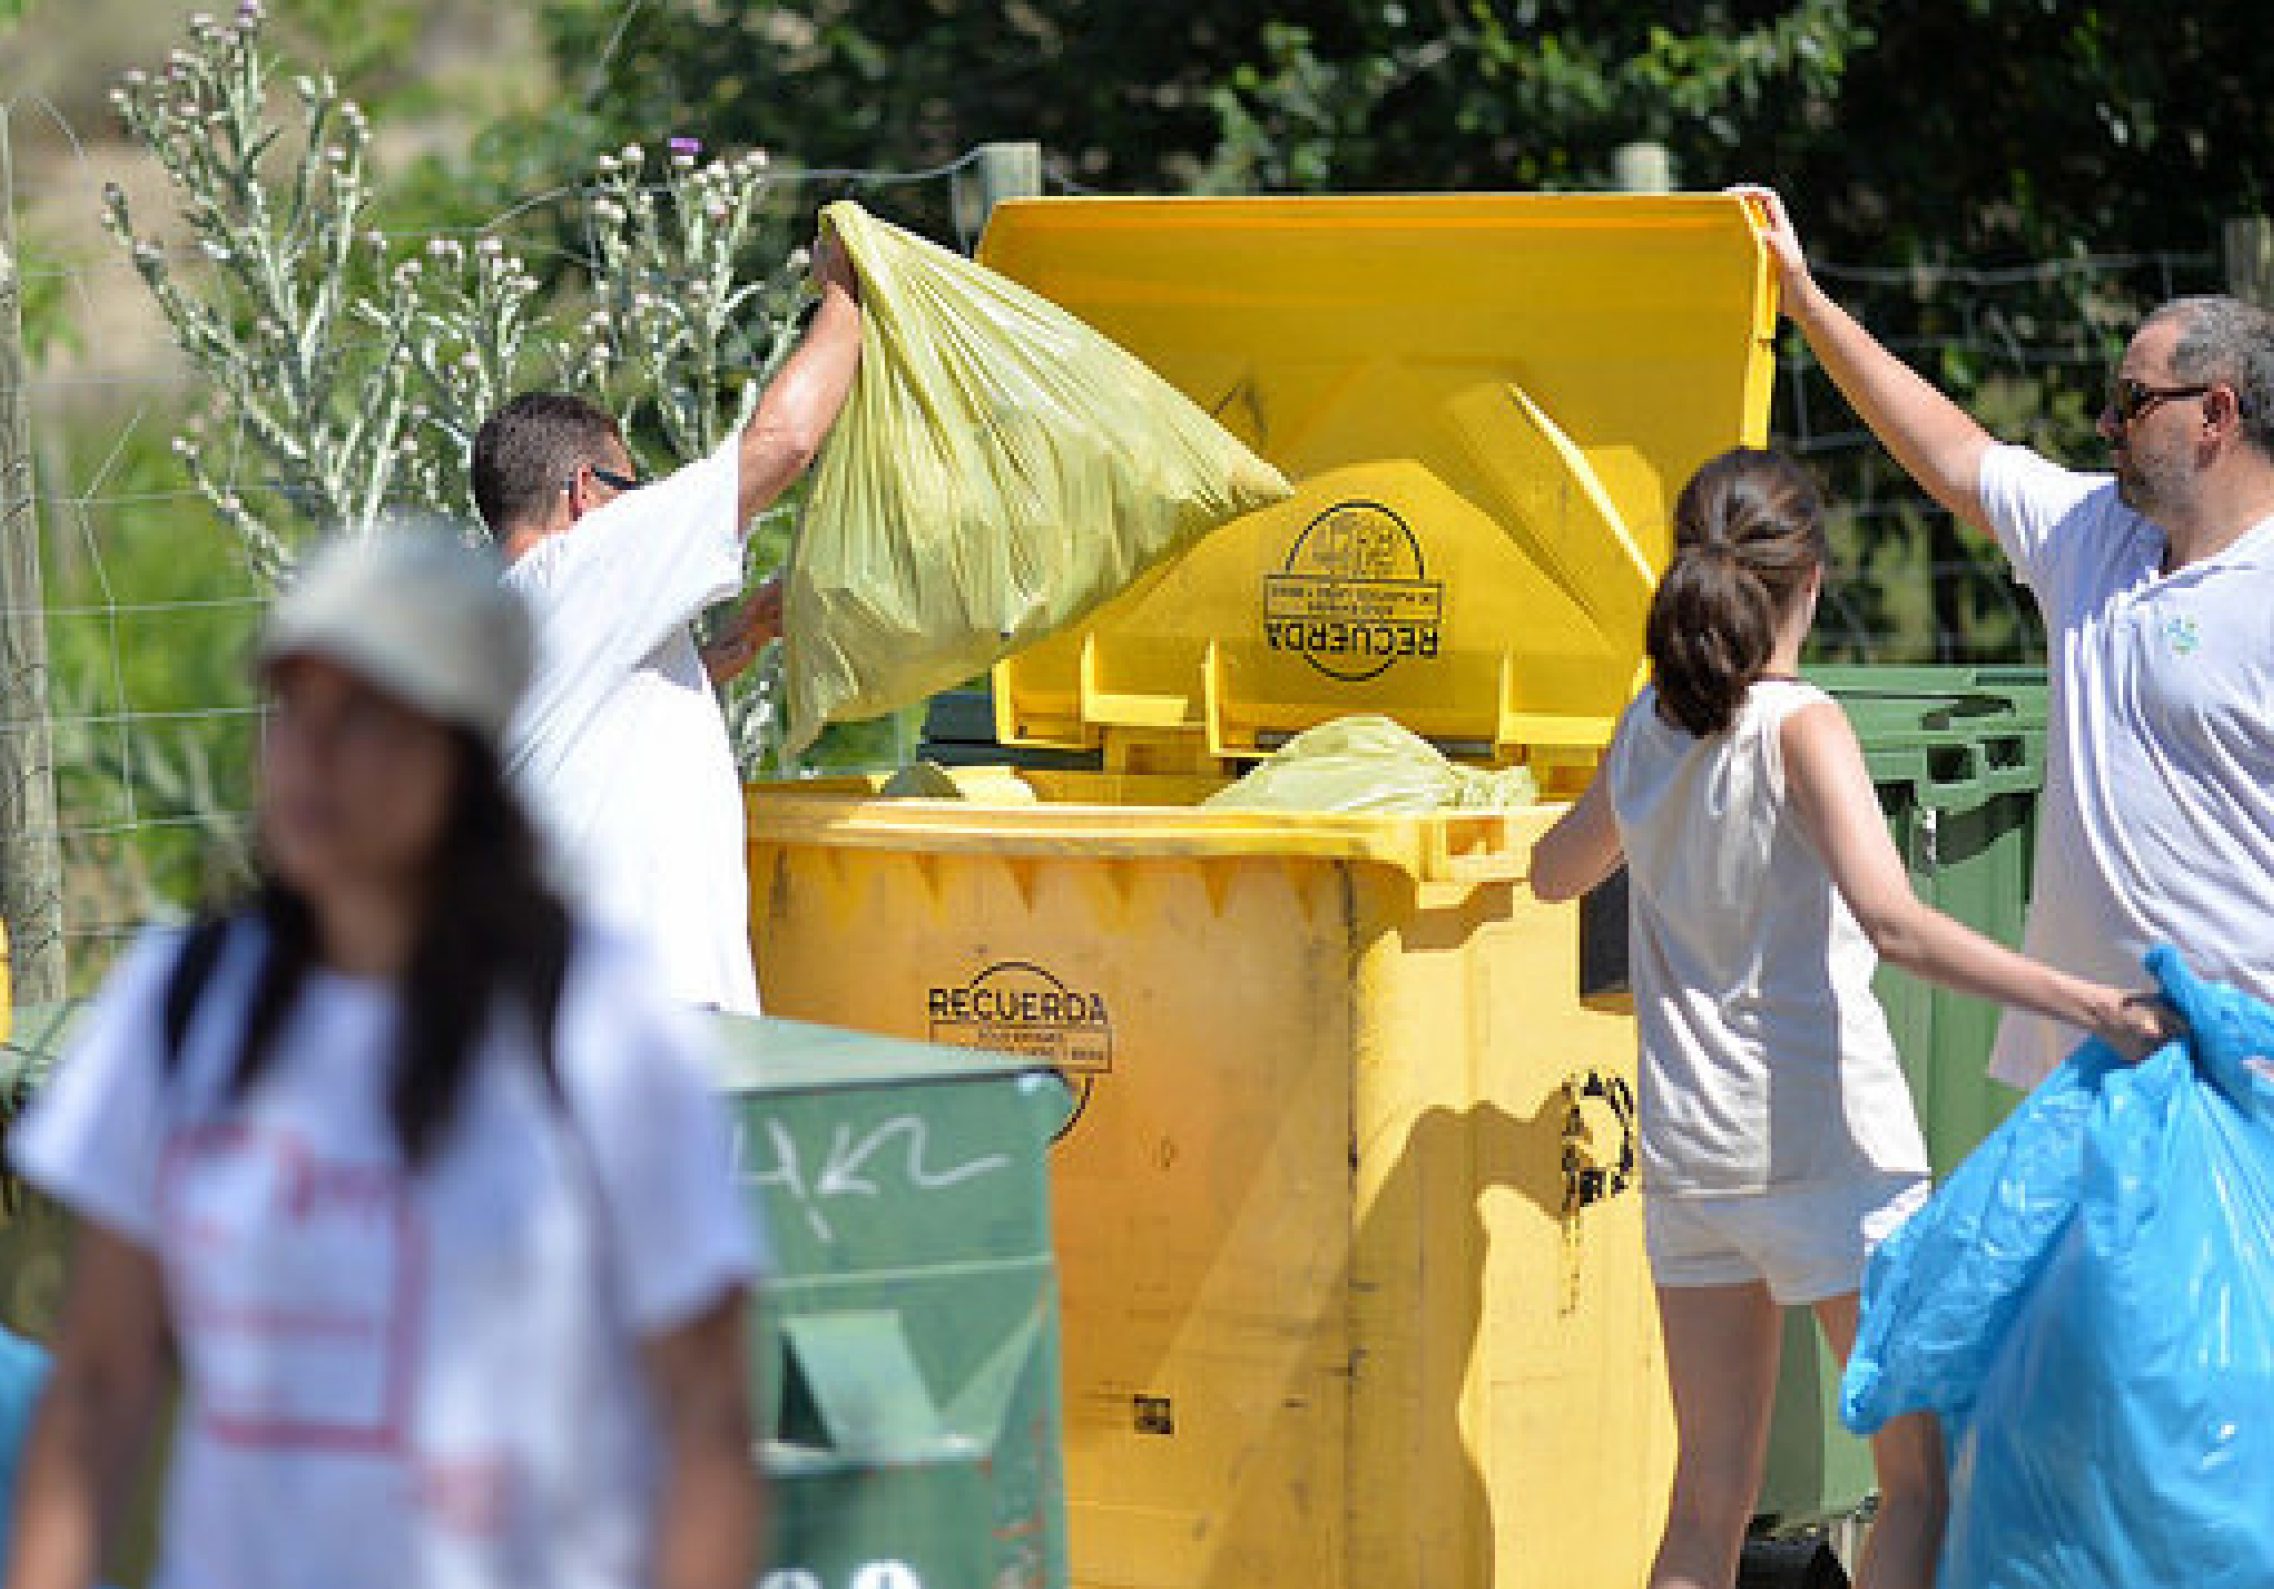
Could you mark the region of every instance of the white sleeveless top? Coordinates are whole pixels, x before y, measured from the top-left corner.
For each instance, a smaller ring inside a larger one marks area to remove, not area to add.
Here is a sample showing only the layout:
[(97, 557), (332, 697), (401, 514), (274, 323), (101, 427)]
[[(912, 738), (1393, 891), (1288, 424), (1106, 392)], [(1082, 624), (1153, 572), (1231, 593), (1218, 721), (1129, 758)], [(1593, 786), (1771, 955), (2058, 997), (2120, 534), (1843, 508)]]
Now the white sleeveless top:
[(1806, 683), (1770, 680), (1755, 684), (1727, 732), (1702, 740), (1662, 720), (1650, 689), (1625, 713), (1604, 766), (1630, 874), (1631, 967), (1640, 1049), (1639, 1085), (1645, 1187), (1653, 1195), (1702, 1195), (1799, 1188), (1877, 1172), (1927, 1172), (1926, 1151), (1885, 1016), (1870, 987), (1878, 958), (1788, 806), (1779, 730), (1792, 713), (1832, 698)]

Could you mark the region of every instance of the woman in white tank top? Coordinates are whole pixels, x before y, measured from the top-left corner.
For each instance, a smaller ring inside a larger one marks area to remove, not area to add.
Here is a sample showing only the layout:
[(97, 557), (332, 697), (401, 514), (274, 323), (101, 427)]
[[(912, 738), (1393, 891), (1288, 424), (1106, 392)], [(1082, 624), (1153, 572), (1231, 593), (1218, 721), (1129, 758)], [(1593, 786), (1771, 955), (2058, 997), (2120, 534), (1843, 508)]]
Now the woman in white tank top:
[[(1880, 957), (1951, 988), (2047, 1014), (2139, 1057), (2164, 1039), (2170, 1018), (2153, 998), (2084, 982), (2021, 957), (1915, 899), (1852, 730), (1836, 702), (1796, 677), (1827, 559), (1819, 494), (1798, 464), (1772, 453), (1738, 449), (1706, 463), (1674, 507), (1675, 553), (1650, 610), (1645, 639), (1655, 681), (1625, 714), (1592, 787), (1534, 849), (1531, 881), (1543, 901), (1570, 899), (1628, 867), (1649, 1249), (1681, 1442), (1671, 1509), (1650, 1589), (1723, 1589), (1733, 1581), (1765, 1458), (1784, 1305), (1810, 1305), (1843, 1362), (1855, 1336), (1860, 1281), (1868, 1251), (1926, 1198), (1928, 1163), (1896, 1052), (1870, 983)], [(1944, 1467), (1937, 1427), (1923, 1414), (1893, 1422), (1873, 1441), (1882, 1504), (1859, 1571), (1859, 1589), (1931, 1586), (1944, 1514)]]

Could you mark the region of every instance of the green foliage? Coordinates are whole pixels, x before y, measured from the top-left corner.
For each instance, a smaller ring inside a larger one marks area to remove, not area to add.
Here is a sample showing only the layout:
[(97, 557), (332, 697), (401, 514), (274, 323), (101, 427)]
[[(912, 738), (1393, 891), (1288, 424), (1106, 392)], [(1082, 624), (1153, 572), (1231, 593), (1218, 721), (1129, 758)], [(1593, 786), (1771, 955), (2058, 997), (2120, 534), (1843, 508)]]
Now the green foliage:
[[(952, 237), (944, 182), (881, 186), (827, 172), (933, 169), (990, 138), (1038, 138), (1058, 182), (1115, 191), (1583, 188), (1605, 184), (1622, 143), (1663, 142), (1685, 187), (1764, 179), (1786, 190), (1819, 257), (1883, 270), (1829, 276), (1833, 290), (1997, 430), (2079, 463), (2100, 457), (2090, 420), (2106, 365), (2146, 302), (2214, 284), (2213, 271), (2125, 273), (2089, 263), (2095, 254), (2205, 250), (2220, 218), (2265, 208), (2263, 160), (2274, 125), (2256, 0), (1902, 4), (1897, 0), (1672, 0), (1646, 8), (1559, 0), (1225, 0), (1203, 7), (1088, 0), (537, 0), (557, 92), (482, 107), (471, 159), (427, 159), (385, 181), (366, 165), (333, 326), (333, 425), (361, 415), (375, 467), (388, 388), (355, 384), (374, 339), (399, 338), (403, 409), (386, 496), (458, 501), (468, 427), (494, 395), (539, 378), (606, 390), (650, 470), (706, 449), (742, 412), (785, 345), (796, 267), (789, 245), (818, 203), (849, 188), (900, 220)], [(1878, 450), (1824, 443), (1852, 423), (1818, 371), (1802, 370), (1808, 448), (1827, 462), (1847, 579), (1827, 594), (1826, 650), (1883, 659), (2014, 656), (2041, 643), (1996, 554), (1927, 510)], [(127, 642), (58, 629), (57, 673), (95, 701), (121, 689), (139, 711), (240, 700), (238, 616), (214, 608), (211, 633), (184, 628)], [(275, 34), (385, 113), (451, 109), (416, 61), (420, 0), (296, 0)], [(114, 538), (113, 582), (150, 598), (243, 588), (235, 549), (170, 508), (162, 531), (137, 518)], [(171, 791), (213, 785), (212, 807), (242, 805), (223, 775), (244, 764), (224, 718), (191, 750), (160, 720), (120, 770), (143, 812), (176, 812)], [(168, 818), (131, 860), (158, 893), (181, 898), (202, 880), (193, 814)], [(774, 166), (726, 194), (693, 181), (716, 163), (657, 154), (672, 133), (775, 152)], [(257, 369), (290, 370), (294, 350), (264, 342), (257, 296), (214, 303), (217, 327)], [(398, 249), (354, 245), (373, 230), (478, 234), (418, 255), (407, 286)], [(870, 764), (901, 758), (906, 723), (842, 734), (836, 756)], [(305, 102), (254, 168), (280, 175), (313, 146)], [(270, 448), (230, 476), (284, 487), (279, 504), (311, 500)], [(136, 442), (121, 476), (164, 490), (171, 465)], [(770, 562), (788, 535), (794, 503), (758, 527), (752, 556)], [(316, 78), (333, 141), (345, 151), (345, 95)], [(740, 732), (763, 737), (764, 680), (738, 706)], [(593, 159), (630, 142), (647, 150), (636, 172)], [(216, 409), (206, 434), (214, 444), (252, 422)], [(320, 198), (345, 171), (319, 162), (308, 180)], [(35, 336), (56, 335), (59, 313), (32, 303)], [(60, 294), (60, 278), (34, 275), (29, 291)], [(209, 157), (229, 159), (226, 122)], [(0, 30), (23, 4), (0, 0)]]
[(1397, 5), (1349, 6), (1311, 27), (1264, 24), (1261, 62), (1240, 65), (1211, 95), (1221, 140), (1204, 161), (1206, 186), (1273, 189), (1565, 187), (1602, 185), (1618, 146), (1641, 138), (1665, 142), (1682, 165), (1714, 165), (1773, 136), (1787, 107), (1833, 94), (1849, 61), (1873, 36), (1849, 0), (1801, 0), (1787, 7), (1708, 5), (1616, 9), (1578, 3), (1452, 9)]
[[(191, 48), (174, 50), (161, 74), (129, 71), (112, 96), (127, 133), (153, 154), (170, 180), (196, 245), (215, 268), (203, 278), (185, 281), (164, 247), (137, 229), (125, 193), (116, 183), (105, 188), (105, 225), (128, 252), (195, 368), (211, 385), (219, 414), (261, 450), (276, 473), (277, 501), (249, 500), (210, 466), (206, 440), (184, 436), (176, 448), (200, 490), (243, 539), (258, 571), (272, 582), (289, 569), (295, 543), (311, 530), (373, 525), (391, 504), (397, 466), (413, 438), (410, 289), (416, 277), (395, 276), (391, 303), (375, 303), (387, 240), (370, 229), (369, 122), (329, 75), (294, 79), (302, 122), (290, 147), (266, 115), (272, 64), (259, 47), (260, 10), (249, 0), (231, 25), (193, 18)], [(296, 536), (280, 520), (304, 526)]]
[(16, 235), (18, 306), (26, 360), (35, 367), (57, 352), (75, 349), (82, 345), (82, 337), (70, 318), (67, 272), (58, 255), (50, 251), (46, 238), (26, 228)]
[(437, 8), (428, 0), (283, 0), (274, 21), (282, 46), (300, 59), (318, 61), (377, 117), (424, 102), (426, 96), (417, 61), (420, 30)]
[[(515, 392), (537, 385), (583, 391), (614, 408), (635, 446), (670, 467), (714, 450), (753, 410), (764, 380), (789, 346), (803, 262), (794, 258), (761, 275), (744, 274), (764, 224), (764, 155), (704, 160), (694, 140), (675, 139), (653, 157), (636, 143), (599, 159), (595, 186), (579, 207), (589, 250), (583, 277), (557, 279), (550, 294), (498, 235), (433, 237), (419, 256), (390, 261), (392, 245), (371, 223), (378, 203), (368, 118), (327, 73), (292, 78), (299, 116), (290, 132), (270, 119), (270, 85), (280, 69), (263, 47), (260, 0), (244, 0), (229, 25), (199, 15), (160, 73), (129, 72), (112, 96), (127, 132), (158, 159), (208, 269), (190, 277), (137, 222), (120, 187), (105, 190), (105, 216), (211, 393), (201, 424), (175, 446), (202, 496), (236, 530), (261, 581), (276, 584), (310, 534), (368, 531), (403, 513), (439, 512), (474, 523), (467, 464), (478, 423)], [(734, 702), (733, 724), (750, 766), (767, 754), (773, 720), (763, 679)], [(271, 489), (255, 495), (212, 461), (249, 445), (269, 470)]]
[(1985, 264), (2058, 256), (2076, 250), (2198, 249), (2222, 216), (2264, 208), (2267, 181), (2258, 156), (2274, 126), (2265, 73), (2249, 68), (2263, 53), (2264, 11), (2249, 0), (2208, 0), (2179, 11), (2145, 0), (2013, 4), (1991, 0), (1922, 7), (1875, 0), (1880, 40), (1841, 80), (1836, 135), (1796, 141), (1788, 149), (1795, 186), (1814, 198), (1824, 236), (1848, 257), (1957, 257)]
[[(674, 464), (710, 450), (749, 413), (797, 301), (795, 266), (748, 278), (741, 273), (761, 221), (764, 157), (704, 160), (683, 140), (652, 162), (636, 144), (601, 158), (597, 189), (581, 210), (591, 248), (586, 279), (558, 282), (550, 295), (499, 235), (433, 237), (418, 257), (400, 258), (372, 222), (378, 204), (369, 119), (328, 72), (291, 78), (299, 113), (289, 132), (270, 117), (270, 86), (280, 69), (263, 46), (260, 0), (243, 0), (231, 24), (193, 17), (189, 48), (174, 50), (161, 73), (128, 72), (112, 97), (128, 133), (158, 160), (209, 268), (190, 275), (135, 219), (119, 186), (106, 189), (105, 216), (212, 394), (206, 435), (183, 438), (177, 448), (202, 494), (241, 535), (258, 574), (273, 583), (311, 532), (368, 529), (405, 508), (473, 519), (466, 465), (479, 421), (515, 392), (536, 384), (589, 392)], [(216, 432), (252, 445), (273, 475), (274, 491), (256, 502), (208, 463)]]
[[(528, 191), (559, 166), (552, 152), (677, 128), (788, 151), (813, 167), (928, 168), (990, 138), (1038, 138), (1061, 181), (1113, 191), (1275, 191), (1584, 188), (1606, 184), (1619, 146), (1643, 138), (1665, 144), (1683, 187), (1765, 179), (1784, 189), (1822, 258), (1921, 269), (1918, 290), (1862, 292), (1866, 320), (1904, 345), (1948, 348), (1930, 374), (1970, 404), (1996, 403), (2022, 433), (2079, 462), (2101, 456), (2084, 416), (2124, 333), (2165, 284), (2082, 269), (2018, 282), (1936, 281), (1933, 270), (1952, 261), (1991, 267), (2132, 251), (2202, 251), (2224, 215), (2263, 211), (2274, 98), (2259, 70), (2265, 22), (2260, 0), (2210, 0), (2174, 11), (2159, 0), (1970, 0), (1924, 7), (1893, 0), (1676, 0), (1644, 8), (1564, 0), (1331, 0), (1291, 10), (1273, 0), (1222, 0), (1204, 8), (1112, 0), (802, 0), (728, 7), (711, 0), (544, 0), (542, 26), (565, 92), (540, 112), (492, 128), (479, 167)], [(1950, 626), (1946, 651), (2024, 646), (1996, 565), (1942, 519), (1894, 507), (1901, 491), (1861, 454), (1834, 470), (1835, 495), (1856, 498), (1857, 564), (1923, 583), (1880, 604)], [(938, 184), (892, 197), (902, 219), (951, 235)]]
[(199, 525), (203, 510), (178, 498), (179, 473), (157, 433), (136, 431), (110, 441), (99, 459), (76, 457), (69, 435), (51, 462), (60, 481), (99, 472), (103, 491), (129, 505), (103, 509), (50, 497), (46, 570), (54, 743), (67, 870), (66, 917), (77, 929), (164, 917), (242, 880), (254, 734), (248, 659), (258, 607), (244, 563), (224, 539)]
[(703, 164), (695, 139), (673, 139), (661, 161), (661, 181), (652, 178), (648, 153), (637, 143), (599, 159), (591, 198), (594, 306), (586, 326), (588, 374), (604, 391), (613, 391), (628, 432), (654, 431), (671, 458), (684, 462), (711, 453), (748, 420), (767, 381), (792, 344), (785, 330), (796, 311), (805, 257), (793, 256), (765, 278), (740, 273), (764, 224), (768, 158), (760, 150)]
[(1125, 5), (1117, 0), (831, 0), (730, 7), (693, 0), (662, 0), (630, 10), (610, 0), (546, 0), (543, 26), (567, 94), (491, 149), (645, 134), (670, 126), (786, 150), (817, 167), (936, 166), (986, 138), (1038, 138), (1079, 183), (1118, 190), (1391, 188), (1416, 189), (1582, 185), (1604, 180), (1617, 145), (1649, 136), (1722, 157), (1774, 135), (1795, 106), (1825, 103), (1873, 34), (1869, 0), (1613, 7), (1573, 0), (1451, 4), (1353, 0), (1289, 10), (1269, 0), (1225, 0), (1207, 7)]
[(1600, 186), (1618, 146), (1638, 138), (1665, 142), (1684, 186), (1771, 179), (1793, 192), (1813, 241), (1837, 259), (1877, 263), (2042, 258), (2118, 239), (2130, 249), (2197, 248), (2221, 216), (2262, 208), (2274, 96), (2245, 64), (2262, 54), (2263, 12), (2255, 0), (2208, 0), (2176, 14), (2158, 0), (1910, 5), (1898, 0), (1680, 0), (1644, 8), (1565, 0), (1329, 0), (1292, 11), (1272, 0), (1223, 0), (1206, 8), (1082, 0), (794, 0), (733, 7), (702, 0), (544, 0), (542, 25), (565, 91), (537, 115), (499, 125), (484, 154), (493, 167), (539, 178), (548, 148), (589, 148), (675, 129), (787, 151), (815, 167), (927, 168), (990, 138), (1038, 138), (1068, 178), (1109, 190), (1266, 189), (1411, 190)]

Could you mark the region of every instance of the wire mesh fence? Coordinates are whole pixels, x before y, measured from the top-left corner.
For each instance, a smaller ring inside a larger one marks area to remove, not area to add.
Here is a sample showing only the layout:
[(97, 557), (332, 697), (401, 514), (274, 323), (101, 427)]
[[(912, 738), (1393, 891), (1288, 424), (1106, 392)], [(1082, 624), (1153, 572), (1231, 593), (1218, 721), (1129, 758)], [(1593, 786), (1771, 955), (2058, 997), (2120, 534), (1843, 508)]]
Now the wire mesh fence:
[[(239, 539), (189, 477), (173, 445), (207, 393), (174, 345), (133, 262), (95, 229), (107, 182), (138, 180), (131, 149), (83, 139), (46, 105), (3, 104), (0, 126), (39, 122), (45, 155), (0, 167), (0, 213), (22, 221), (21, 294), (32, 312), (30, 370), (14, 394), (31, 412), (31, 505), (43, 567), (39, 599), (0, 605), (0, 625), (43, 629), (48, 661), (39, 726), (51, 739), (56, 799), (52, 830), (29, 835), (61, 846), (62, 938), (74, 986), (88, 986), (143, 923), (175, 915), (241, 879), (248, 864), (250, 773), (260, 714), (248, 665), (253, 634), (270, 592)], [(390, 255), (416, 258), (438, 243), (500, 236), (541, 274), (591, 269), (590, 189), (565, 183), (522, 198), (482, 224), (384, 232)], [(946, 191), (969, 159), (916, 171), (846, 168), (776, 170), (778, 221), (764, 246), (788, 253), (791, 228), (832, 198), (855, 197), (887, 216), (916, 202), (947, 213)], [(283, 488), (260, 451), (235, 432), (206, 438), (203, 459), (223, 492), (257, 508), (278, 503)], [(174, 235), (162, 242), (169, 270), (193, 284), (215, 265)], [(35, 724), (0, 720), (0, 745), (30, 737)], [(150, 212), (166, 207), (141, 173)]]
[[(55, 216), (91, 221), (124, 153), (58, 129), (58, 157), (18, 171), (0, 206), (31, 221), (22, 289), (40, 321), (22, 397), (30, 406), (45, 593), (38, 605), (0, 610), (0, 623), (44, 622), (49, 658), (47, 713), (58, 796), (53, 837), (63, 850), (63, 930), (75, 985), (97, 976), (125, 936), (239, 877), (247, 861), (249, 772), (259, 715), (245, 663), (266, 590), (168, 447), (198, 391), (128, 261), (85, 226), (76, 237)], [(1994, 429), (2083, 465), (2097, 457), (2090, 425), (2107, 368), (2141, 310), (2164, 298), (2218, 287), (2218, 259), (2206, 253), (2080, 256), (2008, 270), (1887, 270), (1820, 264), (1820, 277), (1900, 354), (1971, 402)], [(1818, 650), (1828, 656), (1885, 662), (2029, 660), (2042, 653), (2035, 612), (1996, 554), (1923, 499), (1877, 447), (1800, 343), (1788, 333), (1782, 349), (1773, 425), (1781, 441), (1817, 465), (1836, 504), (1837, 565), (1819, 618)], [(582, 265), (575, 185), (534, 193), (479, 230), (510, 235), (530, 258)], [(894, 193), (921, 190), (935, 208), (963, 162), (921, 171), (788, 172), (804, 214), (819, 200), (851, 193), (890, 213)], [(211, 455), (231, 489), (251, 499), (274, 489), (254, 451), (240, 445)], [(466, 228), (390, 234), (407, 251)], [(0, 742), (29, 726), (0, 721)]]
[[(2095, 429), (2108, 375), (2138, 319), (2159, 302), (2223, 289), (2220, 256), (2208, 248), (2200, 252), (2082, 254), (2015, 267), (1890, 269), (1818, 263), (1817, 277), (1891, 349), (1967, 405), (1998, 437), (2030, 445), (2075, 468), (2099, 468), (2106, 456)], [(1832, 505), (1835, 560), (1813, 643), (1820, 654), (1846, 661), (1962, 663), (2029, 662), (2042, 659), (2044, 640), (2036, 609), (1987, 537), (1958, 525), (1910, 481), (1870, 434), (1790, 328), (1781, 342), (1774, 425), (1778, 441), (1816, 465)]]

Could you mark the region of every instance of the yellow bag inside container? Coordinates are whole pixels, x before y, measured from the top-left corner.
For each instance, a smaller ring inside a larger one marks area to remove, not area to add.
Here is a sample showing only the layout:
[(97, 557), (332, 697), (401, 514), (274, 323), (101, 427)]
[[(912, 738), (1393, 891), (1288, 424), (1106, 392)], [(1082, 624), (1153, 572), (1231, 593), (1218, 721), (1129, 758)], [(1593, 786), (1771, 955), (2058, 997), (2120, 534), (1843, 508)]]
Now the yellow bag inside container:
[(861, 282), (863, 313), (860, 372), (819, 464), (808, 506), (786, 564), (784, 684), (788, 750), (802, 750), (827, 722), (874, 718), (961, 683), (1071, 624), (1222, 522), (1290, 496), (1287, 480), (1139, 361), (1068, 313), (997, 273), (840, 202), (823, 209), (821, 223), (845, 250)]
[(1450, 809), (1513, 809), (1536, 804), (1539, 790), (1530, 769), (1520, 766), (1496, 770), (1473, 769), (1452, 762), (1425, 740), (1390, 719), (1371, 715), (1334, 720), (1298, 735), (1242, 779), (1202, 802), (1217, 809), (1351, 813), (1418, 814)]

